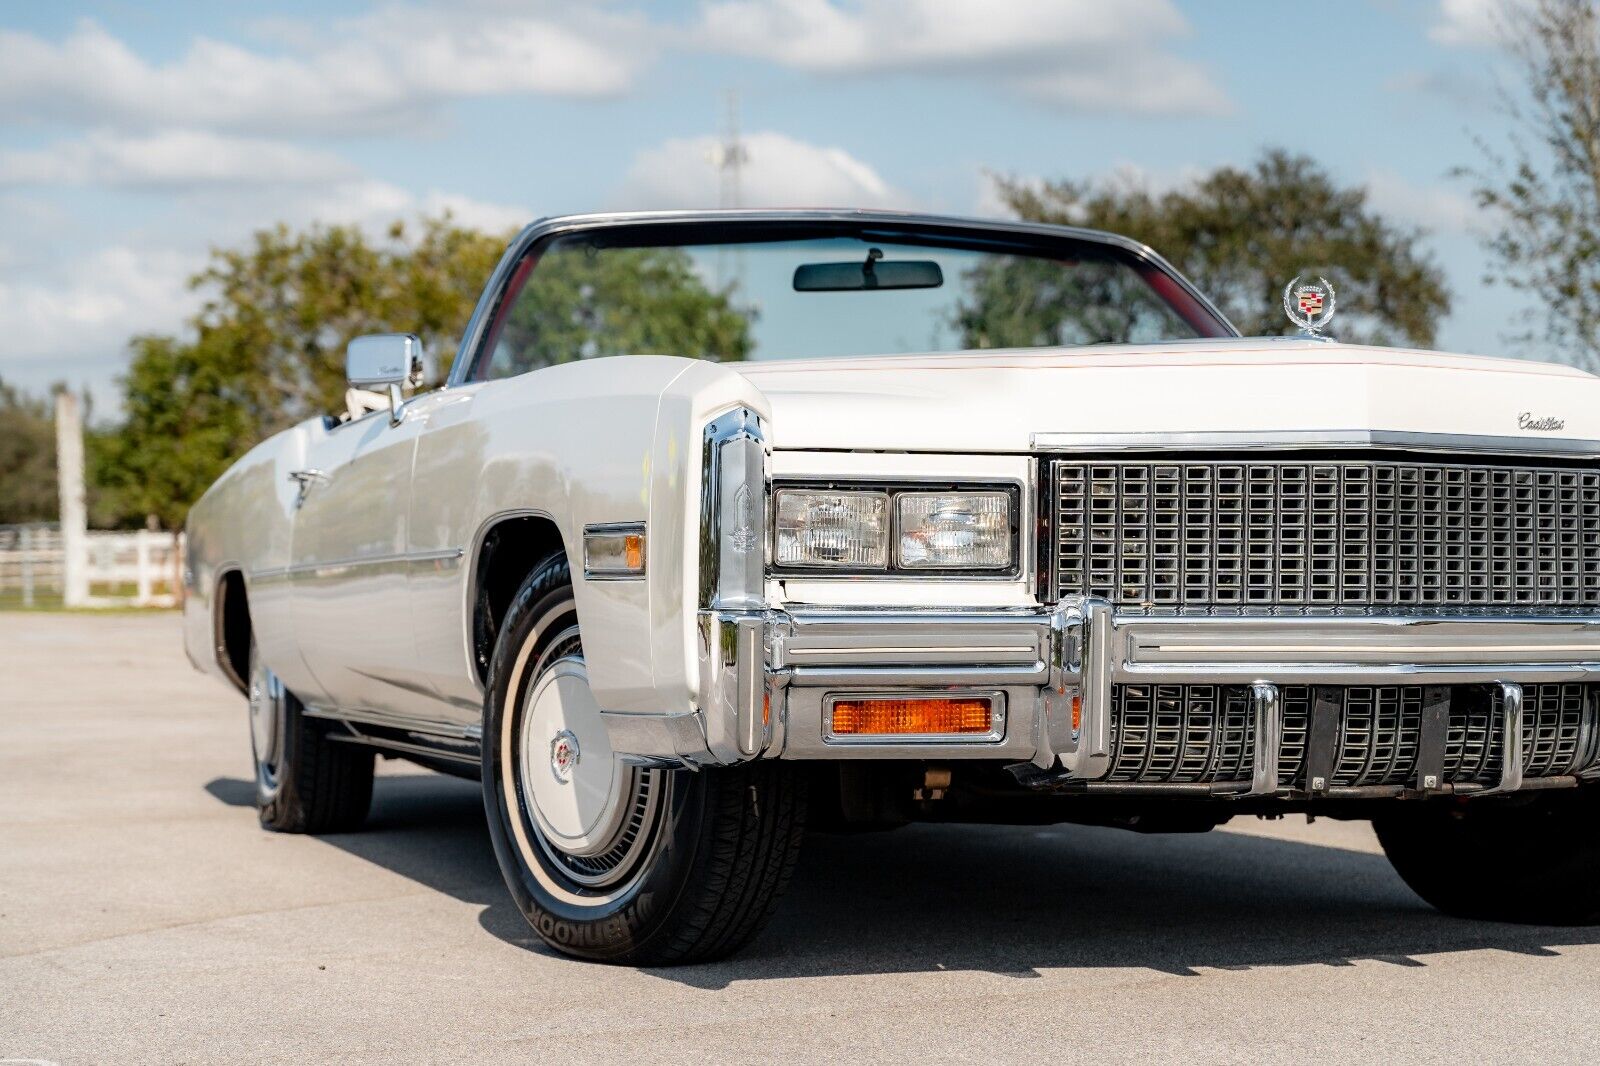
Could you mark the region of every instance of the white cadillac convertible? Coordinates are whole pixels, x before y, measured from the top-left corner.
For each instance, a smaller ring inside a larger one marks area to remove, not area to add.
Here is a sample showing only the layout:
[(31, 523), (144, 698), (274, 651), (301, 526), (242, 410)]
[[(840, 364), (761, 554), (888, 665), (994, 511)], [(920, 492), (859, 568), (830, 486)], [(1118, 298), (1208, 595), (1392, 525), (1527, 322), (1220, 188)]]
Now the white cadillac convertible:
[[(188, 530), (186, 642), (190, 658), (247, 694), (261, 823), (269, 829), (317, 833), (355, 830), (369, 809), (375, 753), (481, 780), (494, 849), (513, 898), (539, 936), (587, 959), (652, 965), (717, 958), (747, 942), (776, 904), (808, 829), (886, 829), (917, 820), (1003, 824), (1074, 822), (1162, 831), (1204, 831), (1237, 816), (1303, 812), (1371, 820), (1400, 875), (1427, 901), (1453, 915), (1547, 923), (1600, 922), (1600, 382), (1565, 366), (1239, 335), (1205, 297), (1146, 246), (1095, 231), (881, 213), (810, 211), (609, 215), (544, 219), (516, 237), (487, 285), (442, 388), (421, 392), (428, 365), (413, 335), (364, 337), (348, 347), (348, 380), (381, 402), (295, 426), (252, 449), (193, 507)], [(1291, 310), (1313, 327), (1332, 310), (1331, 291), (1308, 284)]]

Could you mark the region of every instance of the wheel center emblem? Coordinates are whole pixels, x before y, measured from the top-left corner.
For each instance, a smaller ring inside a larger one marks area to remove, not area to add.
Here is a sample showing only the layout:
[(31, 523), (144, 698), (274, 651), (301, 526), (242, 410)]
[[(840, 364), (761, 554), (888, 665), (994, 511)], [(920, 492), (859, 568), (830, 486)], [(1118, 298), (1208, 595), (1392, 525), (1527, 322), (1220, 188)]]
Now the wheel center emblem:
[(580, 751), (577, 737), (569, 730), (563, 729), (555, 735), (551, 742), (551, 765), (552, 773), (559, 782), (566, 783), (570, 782), (572, 769), (579, 763)]

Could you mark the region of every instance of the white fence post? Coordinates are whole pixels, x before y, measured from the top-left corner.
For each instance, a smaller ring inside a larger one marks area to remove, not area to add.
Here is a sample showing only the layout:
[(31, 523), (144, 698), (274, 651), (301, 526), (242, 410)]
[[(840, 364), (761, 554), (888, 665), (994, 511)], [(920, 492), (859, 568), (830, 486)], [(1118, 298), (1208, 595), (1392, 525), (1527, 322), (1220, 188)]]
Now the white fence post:
[(22, 603), (24, 607), (32, 607), (34, 603), (34, 571), (32, 553), (32, 530), (27, 526), (23, 526), (19, 532), (21, 581), (22, 587)]
[(76, 396), (65, 389), (56, 395), (55, 418), (60, 509), (60, 527), (63, 551), (63, 602), (68, 607), (86, 606), (89, 598), (86, 503), (85, 499), (83, 443), (81, 419)]
[(187, 586), (184, 581), (185, 553), (185, 534), (181, 531), (174, 531), (171, 535), (171, 555), (168, 576), (175, 606), (182, 608), (186, 605)]
[(136, 586), (135, 605), (140, 606), (148, 606), (152, 597), (151, 535), (148, 530), (142, 529), (137, 531), (135, 539), (135, 564)]

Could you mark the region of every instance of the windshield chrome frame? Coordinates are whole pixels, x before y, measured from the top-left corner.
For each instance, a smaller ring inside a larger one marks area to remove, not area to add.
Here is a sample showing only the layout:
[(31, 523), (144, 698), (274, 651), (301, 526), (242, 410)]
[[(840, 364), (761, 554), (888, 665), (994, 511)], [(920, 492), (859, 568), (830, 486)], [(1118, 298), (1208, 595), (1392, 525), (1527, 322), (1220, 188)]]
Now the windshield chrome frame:
[(906, 212), (833, 209), (798, 209), (790, 210), (696, 210), (578, 214), (542, 218), (528, 225), (510, 242), (485, 287), (458, 346), (445, 387), (466, 385), (486, 331), (505, 289), (522, 258), (536, 244), (548, 238), (586, 230), (649, 225), (729, 222), (734, 223), (830, 223), (939, 228), (969, 232), (1092, 242), (1119, 249), (1171, 278), (1230, 334), (1239, 338), (1239, 331), (1203, 292), (1149, 246), (1119, 235), (1090, 229), (1010, 220), (990, 220)]

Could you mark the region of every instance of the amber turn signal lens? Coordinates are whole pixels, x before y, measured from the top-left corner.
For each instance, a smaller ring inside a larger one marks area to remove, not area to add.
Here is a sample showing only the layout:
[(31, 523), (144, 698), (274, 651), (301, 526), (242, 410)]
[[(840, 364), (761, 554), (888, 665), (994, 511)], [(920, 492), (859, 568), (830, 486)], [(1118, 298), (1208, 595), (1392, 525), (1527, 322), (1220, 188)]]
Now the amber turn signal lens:
[(832, 734), (855, 736), (861, 735), (984, 734), (992, 732), (992, 701), (987, 698), (923, 698), (905, 699), (883, 698), (837, 700), (832, 707)]
[(585, 577), (616, 578), (642, 576), (645, 570), (646, 556), (646, 533), (641, 529), (619, 528), (607, 525), (586, 527), (584, 534), (584, 563)]

